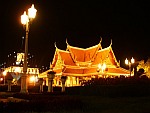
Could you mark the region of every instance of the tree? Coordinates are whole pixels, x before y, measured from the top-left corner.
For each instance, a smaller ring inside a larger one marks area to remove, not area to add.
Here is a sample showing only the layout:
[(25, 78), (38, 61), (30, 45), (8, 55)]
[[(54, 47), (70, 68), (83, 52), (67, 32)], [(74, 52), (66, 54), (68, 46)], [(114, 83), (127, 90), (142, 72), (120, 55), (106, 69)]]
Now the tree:
[(137, 73), (138, 76), (142, 76), (140, 75), (144, 74), (144, 72), (145, 72), (143, 68), (140, 68)]

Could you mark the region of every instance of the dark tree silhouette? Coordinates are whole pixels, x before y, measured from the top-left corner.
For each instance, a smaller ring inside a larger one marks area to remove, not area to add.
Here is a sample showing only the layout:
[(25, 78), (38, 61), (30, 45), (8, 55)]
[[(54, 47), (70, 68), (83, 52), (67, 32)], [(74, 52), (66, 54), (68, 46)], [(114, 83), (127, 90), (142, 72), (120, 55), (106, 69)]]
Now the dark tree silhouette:
[(140, 68), (137, 73), (138, 76), (142, 76), (140, 75), (144, 74), (145, 70), (142, 68)]

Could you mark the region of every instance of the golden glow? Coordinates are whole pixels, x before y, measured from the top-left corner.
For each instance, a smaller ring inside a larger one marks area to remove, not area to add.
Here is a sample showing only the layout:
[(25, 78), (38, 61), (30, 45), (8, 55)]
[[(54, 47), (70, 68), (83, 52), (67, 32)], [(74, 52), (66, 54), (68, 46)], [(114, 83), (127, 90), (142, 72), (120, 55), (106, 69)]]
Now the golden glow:
[(101, 67), (101, 64), (98, 64), (98, 69), (101, 69), (102, 65)]
[(20, 73), (21, 72), (21, 68), (19, 67), (15, 67), (14, 73), (15, 72)]
[(6, 76), (7, 72), (5, 71), (4, 70), (3, 75)]
[(24, 53), (17, 53), (17, 58), (16, 62), (19, 62), (24, 61)]
[(127, 57), (125, 60), (125, 64), (129, 64)]
[(27, 15), (26, 16), (26, 12), (25, 10), (23, 15), (21, 15), (21, 23), (24, 25), (29, 22), (29, 19)]
[(132, 58), (130, 63), (129, 61), (126, 57), (125, 62), (126, 66), (127, 65), (131, 63), (133, 63), (131, 64), (135, 63), (135, 61), (133, 57)]
[(21, 15), (21, 22), (24, 26), (25, 25), (29, 22), (29, 17), (31, 19), (35, 18), (37, 10), (34, 8), (34, 4), (32, 4), (31, 8), (28, 9), (28, 15), (27, 15), (25, 10), (23, 15)]
[(37, 10), (34, 8), (34, 4), (32, 4), (31, 8), (28, 9), (28, 17), (31, 18), (35, 18)]
[(102, 70), (105, 70), (106, 69), (106, 65), (105, 62), (102, 66)]
[(131, 63), (134, 63), (135, 61), (133, 57), (132, 56)]
[(98, 64), (98, 71), (104, 72), (106, 68), (106, 64), (104, 63), (102, 64)]
[(3, 81), (3, 78), (0, 78), (0, 81)]
[(30, 78), (30, 82), (35, 82), (35, 78), (36, 80), (35, 76), (31, 76)]
[(38, 77), (36, 76), (30, 76), (29, 81), (30, 83), (34, 83), (38, 81)]

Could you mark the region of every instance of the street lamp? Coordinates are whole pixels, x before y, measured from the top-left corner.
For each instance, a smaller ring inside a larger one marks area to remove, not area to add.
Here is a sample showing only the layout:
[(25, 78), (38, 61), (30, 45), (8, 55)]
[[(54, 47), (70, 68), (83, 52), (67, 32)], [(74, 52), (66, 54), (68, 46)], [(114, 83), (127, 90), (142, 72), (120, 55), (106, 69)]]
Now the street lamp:
[(125, 60), (125, 64), (128, 65), (129, 65), (130, 75), (131, 77), (131, 67), (133, 63), (134, 65), (135, 61), (133, 57), (132, 58), (130, 61), (126, 58)]
[(7, 72), (5, 71), (3, 72), (4, 80), (4, 86), (5, 84), (5, 77), (7, 74)]
[(24, 56), (23, 71), (23, 75), (21, 77), (21, 91), (19, 92), (23, 93), (27, 93), (28, 92), (27, 89), (27, 74), (26, 76), (27, 68), (27, 62), (28, 48), (28, 37), (29, 29), (30, 25), (29, 27), (31, 21), (35, 18), (37, 10), (34, 8), (34, 4), (32, 4), (31, 8), (28, 9), (28, 15), (27, 15), (25, 10), (23, 15), (21, 15), (21, 23), (25, 26), (26, 30), (25, 45), (25, 52)]

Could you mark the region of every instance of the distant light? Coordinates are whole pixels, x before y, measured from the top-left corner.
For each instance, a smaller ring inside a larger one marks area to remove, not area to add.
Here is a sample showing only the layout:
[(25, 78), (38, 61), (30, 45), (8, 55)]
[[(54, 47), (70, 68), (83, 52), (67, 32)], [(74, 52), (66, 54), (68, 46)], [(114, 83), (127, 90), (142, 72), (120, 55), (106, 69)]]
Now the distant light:
[(4, 70), (3, 75), (6, 76), (7, 72), (5, 71)]
[(19, 65), (20, 63), (21, 62), (16, 62), (16, 65)]
[(0, 78), (0, 81), (3, 81), (3, 78)]

